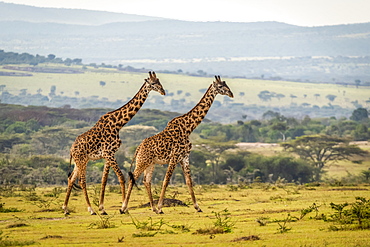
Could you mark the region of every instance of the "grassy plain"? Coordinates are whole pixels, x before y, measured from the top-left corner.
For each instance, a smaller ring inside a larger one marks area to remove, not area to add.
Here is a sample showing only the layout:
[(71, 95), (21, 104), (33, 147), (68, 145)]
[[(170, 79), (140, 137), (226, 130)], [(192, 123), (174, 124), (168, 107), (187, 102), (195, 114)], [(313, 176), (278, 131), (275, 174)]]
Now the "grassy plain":
[[(136, 93), (147, 76), (147, 73), (134, 73), (118, 71), (115, 69), (97, 69), (89, 67), (83, 70), (81, 66), (71, 66), (70, 68), (79, 69), (85, 73), (79, 74), (64, 74), (36, 73), (32, 72), (33, 76), (24, 77), (8, 76), (0, 76), (0, 84), (6, 86), (5, 90), (15, 95), (19, 94), (21, 89), (27, 89), (28, 93), (34, 94), (41, 88), (41, 94), (48, 95), (50, 91), (51, 86), (56, 86), (56, 94), (72, 97), (81, 97), (98, 96), (101, 98), (106, 98), (111, 101), (122, 100), (126, 100)], [(323, 106), (329, 103), (343, 107), (353, 107), (351, 102), (356, 101), (365, 106), (370, 94), (370, 87), (364, 87), (346, 86), (334, 84), (304, 83), (300, 82), (280, 81), (275, 81), (251, 79), (224, 78), (234, 93), (233, 103), (242, 103), (246, 105), (260, 105), (277, 107), (288, 106), (293, 103), (299, 105), (306, 103), (312, 105)], [(203, 93), (198, 90), (207, 88), (213, 79), (208, 77), (193, 77), (185, 75), (157, 73), (164, 87), (168, 92), (175, 95), (164, 98), (166, 103), (170, 103), (172, 99), (179, 99), (184, 97), (185, 93), (191, 93), (190, 97), (184, 99), (189, 102), (193, 101), (197, 102)], [(257, 95), (264, 90), (278, 94), (282, 94), (286, 96), (280, 99), (274, 98), (269, 101), (262, 101)], [(334, 95), (338, 97), (331, 103), (326, 97), (328, 95)], [(0, 71), (15, 72), (11, 70), (6, 70), (0, 67)], [(105, 81), (105, 86), (100, 86), (100, 81)], [(179, 90), (183, 91), (181, 95), (176, 94)], [(77, 96), (75, 92), (80, 92)], [(42, 67), (47, 65), (38, 65)], [(317, 94), (321, 96), (314, 96)], [(220, 74), (222, 78), (222, 72)]]
[[(23, 212), (0, 213), (0, 229), (8, 241), (33, 241), (38, 246), (198, 246), (345, 246), (370, 246), (370, 230), (356, 230), (334, 231), (328, 230), (334, 223), (315, 219), (316, 212), (312, 212), (299, 220), (295, 219), (301, 217), (301, 210), (306, 209), (315, 203), (318, 207), (318, 214), (330, 215), (334, 213), (330, 206), (331, 202), (335, 203), (354, 202), (356, 196), (370, 198), (369, 185), (365, 185), (353, 187), (332, 187), (324, 185), (317, 187), (277, 184), (273, 185), (261, 184), (255, 184), (250, 187), (242, 187), (226, 185), (222, 186), (196, 186), (195, 190), (198, 200), (203, 212), (198, 214), (192, 207), (164, 207), (164, 215), (156, 215), (147, 208), (136, 207), (147, 202), (147, 195), (142, 185), (140, 190), (134, 189), (130, 203), (129, 214), (119, 215), (120, 197), (114, 190), (107, 193), (105, 204), (109, 215), (102, 219), (99, 215), (91, 216), (87, 211), (82, 193), (77, 192), (71, 197), (70, 204), (73, 211), (68, 217), (63, 215), (61, 208), (64, 191), (58, 199), (53, 199), (54, 204), (47, 208), (41, 208), (26, 199), (27, 192), (17, 192), (18, 196), (8, 197), (1, 197), (5, 208), (17, 208)], [(231, 232), (220, 234), (193, 234), (200, 229), (211, 228), (216, 220), (216, 213), (220, 213), (223, 220), (229, 220)], [(177, 199), (190, 204), (190, 199), (185, 186), (170, 186), (167, 192), (169, 197), (176, 194)], [(51, 192), (53, 188), (37, 188), (35, 192), (39, 195), (44, 195)], [(146, 229), (137, 229), (133, 223), (133, 218), (136, 224), (147, 225)], [(89, 186), (90, 197), (94, 198), (93, 192), (96, 186)], [(99, 229), (103, 221), (111, 227), (104, 229)], [(157, 229), (160, 222), (164, 223), (160, 229), (154, 230), (147, 230), (151, 227)], [(252, 236), (256, 240), (239, 240)], [(290, 216), (294, 221), (283, 223)], [(258, 223), (257, 219), (265, 223), (264, 227)], [(230, 215), (224, 216), (225, 208)]]
[[(346, 187), (335, 187), (323, 185), (317, 187), (279, 184), (255, 184), (251, 186), (226, 185), (220, 186), (195, 186), (195, 192), (203, 213), (198, 213), (191, 207), (164, 207), (165, 215), (156, 215), (147, 208), (137, 208), (148, 201), (144, 187), (140, 186), (141, 190), (135, 189), (131, 197), (129, 214), (121, 215), (117, 212), (121, 205), (120, 196), (113, 186), (111, 191), (107, 191), (105, 203), (109, 216), (89, 215), (86, 209), (85, 201), (81, 192), (75, 192), (70, 200), (71, 215), (65, 217), (61, 209), (64, 197), (64, 187), (58, 198), (44, 196), (51, 193), (54, 188), (37, 188), (35, 192), (40, 197), (35, 201), (29, 201), (33, 191), (16, 191), (10, 196), (5, 196), (3, 190), (0, 202), (5, 209), (17, 209), (21, 212), (0, 212), (0, 220), (1, 242), (10, 241), (19, 241), (18, 246), (24, 241), (32, 241), (39, 246), (210, 246), (343, 246), (370, 246), (370, 230), (334, 231), (328, 229), (335, 223), (313, 219), (316, 212), (312, 212), (300, 220), (287, 222), (285, 226), (283, 222), (290, 216), (300, 218), (302, 209), (306, 209), (314, 203), (319, 206), (319, 213), (329, 215), (333, 213), (329, 203), (352, 203), (358, 195), (370, 199), (369, 185)], [(79, 98), (95, 95), (113, 100), (130, 98), (139, 88), (147, 74), (121, 72), (106, 69), (102, 70), (89, 69), (83, 74), (50, 74), (36, 73), (31, 77), (0, 77), (0, 85), (6, 85), (6, 90), (13, 94), (18, 94), (19, 90), (26, 89), (30, 93), (35, 93), (41, 88), (43, 94), (47, 95), (52, 85), (57, 87), (56, 93), (74, 97), (77, 90)], [(357, 100), (363, 104), (369, 98), (370, 89), (334, 85), (239, 79), (226, 79), (236, 96), (234, 102), (238, 103), (283, 106), (293, 102), (299, 104), (304, 102), (319, 105), (325, 105), (329, 102), (324, 96), (328, 94), (338, 95), (335, 104), (348, 107), (351, 101)], [(157, 74), (165, 88), (176, 97), (178, 89), (192, 94), (190, 101), (197, 101), (201, 96), (199, 89), (207, 87), (212, 79), (181, 75)], [(217, 234), (194, 234), (197, 230), (212, 227), (217, 219), (216, 213), (224, 214), (226, 209), (231, 214), (223, 216), (230, 220), (231, 233)], [(342, 177), (349, 172), (357, 174), (369, 167), (369, 161), (361, 165), (344, 162), (328, 168), (328, 176)], [(185, 186), (170, 186), (167, 191), (167, 197), (174, 197), (190, 205), (190, 197)], [(287, 95), (281, 100), (274, 99), (269, 102), (262, 102), (257, 95), (264, 90)], [(159, 223), (166, 223), (158, 230), (137, 229), (133, 223), (133, 219), (137, 223), (158, 228)], [(257, 151), (266, 154), (275, 154), (281, 151), (278, 146)], [(90, 199), (97, 198), (95, 191), (99, 191), (98, 185), (89, 185)], [(259, 240), (238, 240), (242, 237), (258, 236)], [(99, 85), (100, 80), (107, 82), (104, 87)], [(265, 226), (261, 226), (255, 219), (265, 222)], [(289, 94), (294, 94), (298, 98), (290, 99)], [(101, 230), (102, 223), (110, 227)], [(315, 93), (321, 94), (316, 100)], [(286, 231), (281, 233), (283, 224)]]
[[(274, 184), (228, 185), (195, 185), (195, 191), (198, 202), (204, 212), (198, 214), (191, 204), (191, 199), (185, 185), (169, 186), (166, 193), (167, 198), (174, 198), (186, 203), (189, 207), (178, 206), (164, 207), (164, 215), (157, 215), (147, 208), (138, 207), (149, 202), (143, 185), (139, 185), (140, 190), (134, 188), (129, 205), (129, 214), (120, 215), (118, 210), (121, 206), (118, 186), (110, 186), (106, 193), (105, 206), (109, 216), (89, 215), (81, 191), (73, 191), (69, 204), (72, 213), (66, 217), (61, 209), (66, 189), (60, 186), (56, 191), (55, 187), (35, 188), (36, 198), (33, 191), (13, 191), (12, 196), (7, 196), (5, 190), (1, 191), (0, 201), (5, 209), (14, 208), (22, 212), (0, 213), (0, 228), (4, 240), (22, 243), (29, 241), (38, 246), (224, 246), (363, 246), (370, 246), (370, 230), (349, 230), (333, 231), (333, 226), (342, 227), (337, 223), (316, 219), (316, 215), (329, 217), (335, 213), (329, 204), (354, 203), (356, 197), (370, 198), (370, 184), (351, 186), (331, 186), (327, 184), (297, 185), (278, 183)], [(356, 175), (370, 167), (370, 161), (366, 159), (362, 165), (344, 161), (328, 168), (326, 176), (338, 179), (351, 173)], [(217, 213), (232, 232), (220, 234), (195, 234), (198, 230), (212, 229), (217, 221)], [(279, 146), (259, 144), (255, 144), (247, 150), (266, 155), (273, 155), (282, 151)], [(91, 201), (98, 201), (99, 185), (90, 184), (88, 189)], [(319, 210), (311, 212), (302, 218), (302, 211), (314, 205)], [(360, 147), (369, 151), (369, 142), (361, 142)], [(160, 189), (159, 185), (153, 186), (154, 196), (158, 196)], [(45, 197), (54, 193), (59, 192), (58, 197)], [(290, 217), (291, 221), (283, 222)], [(97, 212), (97, 206), (93, 206)]]

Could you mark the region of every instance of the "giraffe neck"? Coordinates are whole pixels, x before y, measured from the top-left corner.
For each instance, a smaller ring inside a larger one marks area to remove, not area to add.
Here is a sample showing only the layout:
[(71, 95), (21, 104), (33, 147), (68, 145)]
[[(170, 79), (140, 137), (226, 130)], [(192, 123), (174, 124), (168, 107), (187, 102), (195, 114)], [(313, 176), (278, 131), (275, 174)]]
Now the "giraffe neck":
[(109, 112), (102, 116), (100, 120), (105, 121), (111, 122), (111, 128), (119, 130), (120, 129), (135, 116), (135, 115), (140, 109), (149, 95), (149, 91), (145, 86), (145, 82), (144, 84), (136, 94), (131, 100), (121, 107), (113, 111)]
[(178, 123), (182, 123), (185, 129), (184, 133), (189, 136), (195, 128), (199, 125), (206, 115), (211, 106), (214, 101), (216, 94), (213, 89), (213, 85), (211, 85), (196, 106), (187, 113), (179, 117), (178, 118)]

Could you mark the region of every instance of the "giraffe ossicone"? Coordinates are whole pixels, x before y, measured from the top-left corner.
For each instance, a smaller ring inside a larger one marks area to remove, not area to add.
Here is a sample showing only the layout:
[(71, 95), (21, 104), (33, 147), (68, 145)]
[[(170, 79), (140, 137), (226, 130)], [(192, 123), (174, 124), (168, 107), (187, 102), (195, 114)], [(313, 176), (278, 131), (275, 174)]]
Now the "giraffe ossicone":
[(165, 91), (155, 73), (156, 72), (149, 72), (149, 77), (144, 82), (141, 88), (131, 100), (121, 107), (102, 116), (90, 130), (78, 136), (72, 145), (70, 151), (70, 164), (74, 160), (75, 164), (74, 169), (69, 176), (68, 181), (68, 186), (63, 207), (65, 215), (69, 213), (67, 207), (71, 191), (75, 180), (79, 177), (79, 182), (83, 192), (90, 214), (95, 214), (88, 197), (86, 185), (86, 168), (89, 160), (105, 159), (99, 203), (99, 208), (102, 214), (106, 214), (104, 207), (104, 201), (105, 189), (110, 168), (112, 168), (117, 176), (121, 187), (122, 203), (125, 197), (125, 180), (122, 172), (118, 166), (117, 162), (114, 156), (121, 144), (119, 136), (119, 131), (127, 122), (131, 120), (140, 109), (149, 95), (150, 91), (156, 91), (165, 96)]
[[(144, 174), (143, 183), (146, 188), (152, 210), (157, 213), (163, 213), (162, 209), (165, 192), (173, 172), (179, 162), (184, 174), (187, 186), (193, 202), (194, 208), (199, 212), (203, 212), (197, 203), (193, 189), (193, 184), (190, 171), (189, 157), (192, 145), (189, 137), (192, 132), (201, 122), (206, 115), (212, 104), (217, 94), (225, 95), (233, 98), (233, 94), (225, 81), (221, 80), (220, 76), (215, 76), (215, 81), (213, 81), (204, 95), (195, 107), (185, 114), (175, 118), (169, 122), (163, 131), (155, 135), (143, 140), (136, 150), (133, 160), (136, 160), (136, 166), (128, 185), (128, 190), (120, 212), (124, 214), (127, 210), (129, 200), (134, 183), (143, 172)], [(151, 189), (151, 181), (154, 169), (156, 164), (168, 164), (168, 168), (163, 182), (160, 197), (156, 208), (154, 205)]]

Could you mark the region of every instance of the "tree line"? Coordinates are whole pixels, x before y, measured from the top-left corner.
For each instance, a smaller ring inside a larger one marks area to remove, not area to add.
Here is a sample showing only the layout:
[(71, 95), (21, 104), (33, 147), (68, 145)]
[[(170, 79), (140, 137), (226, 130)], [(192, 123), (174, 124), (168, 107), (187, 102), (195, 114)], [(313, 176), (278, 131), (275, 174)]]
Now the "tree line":
[(78, 58), (73, 58), (75, 59), (68, 58), (64, 59), (56, 57), (56, 55), (52, 54), (50, 54), (46, 56), (38, 55), (34, 55), (27, 53), (5, 52), (4, 50), (0, 50), (0, 65), (7, 64), (22, 64), (37, 65), (43, 63), (56, 63), (68, 65), (76, 64), (77, 65), (81, 65), (82, 63), (82, 59)]
[[(194, 182), (201, 184), (215, 183), (220, 184), (233, 183), (272, 182), (281, 179), (291, 182), (304, 183), (320, 181), (323, 170), (329, 162), (354, 157), (353, 161), (360, 163), (366, 153), (352, 145), (349, 141), (365, 141), (370, 139), (370, 122), (368, 112), (364, 107), (354, 110), (349, 119), (322, 118), (314, 119), (307, 117), (302, 119), (288, 118), (277, 112), (267, 111), (260, 120), (238, 121), (233, 124), (222, 124), (204, 121), (192, 134), (194, 147), (190, 157)], [(74, 109), (69, 107), (57, 108), (0, 104), (0, 165), (1, 183), (28, 184), (66, 184), (69, 170), (69, 149), (75, 138), (90, 128), (108, 109)], [(122, 148), (115, 154), (122, 170), (128, 173), (134, 151), (143, 139), (159, 132), (165, 127), (168, 121), (181, 114), (148, 109), (143, 109), (121, 130)], [(238, 142), (253, 142), (278, 143), (288, 152), (270, 156), (265, 156), (239, 149), (234, 145)], [(104, 159), (88, 163), (88, 182), (100, 182), (104, 163)], [(309, 150), (332, 150), (320, 158), (304, 154), (298, 147), (304, 147)], [(162, 181), (167, 168), (158, 166), (153, 176), (153, 183)], [(183, 179), (181, 169), (176, 169), (171, 182), (182, 183)], [(110, 173), (109, 183), (118, 183), (117, 178)], [(311, 143), (322, 144), (316, 147)], [(296, 155), (289, 155), (290, 151)]]
[(240, 142), (257, 142), (274, 143), (294, 139), (300, 136), (306, 135), (319, 134), (349, 138), (355, 141), (365, 141), (370, 139), (369, 122), (369, 115), (367, 109), (363, 108), (357, 108), (348, 119), (344, 118), (336, 119), (335, 117), (327, 118), (311, 118), (306, 115), (303, 119), (299, 119), (292, 117), (286, 117), (278, 112), (275, 112), (270, 110), (265, 112), (260, 120), (243, 121), (239, 121), (235, 124), (226, 124), (212, 123), (200, 125), (196, 130), (200, 135), (210, 139), (224, 142), (234, 140)]
[[(281, 114), (298, 116), (303, 116), (307, 115), (315, 118), (322, 117), (339, 115), (344, 116), (350, 116), (352, 109), (329, 103), (320, 107), (306, 103), (298, 104), (292, 103), (288, 106), (283, 106), (279, 107), (259, 105), (247, 105), (239, 103), (234, 103), (226, 98), (225, 99), (226, 105), (217, 100), (213, 104), (218, 107), (217, 114), (211, 110), (206, 118), (217, 119), (221, 116), (224, 122), (231, 122), (241, 119), (259, 119), (266, 111), (279, 111)], [(6, 85), (0, 85), (0, 86), (0, 102), (8, 104), (39, 105), (57, 108), (67, 106), (74, 108), (92, 108), (97, 105), (106, 108), (117, 108), (123, 105), (125, 100), (120, 99), (112, 101), (105, 97), (100, 97), (93, 95), (86, 97), (81, 97), (79, 91), (74, 91), (74, 96), (68, 96), (61, 92), (57, 94), (55, 85), (51, 85), (49, 93), (39, 89), (35, 92), (31, 92), (26, 89), (21, 89), (16, 93), (12, 93), (7, 90)], [(170, 104), (166, 104), (163, 97), (158, 97), (154, 96), (146, 101), (146, 107), (154, 109), (162, 109), (182, 112), (186, 112), (193, 107), (193, 102), (188, 102), (184, 99), (191, 95), (189, 92), (183, 93), (181, 89), (176, 92), (179, 97), (173, 97), (175, 92), (170, 92), (165, 96), (171, 98)], [(83, 69), (54, 68), (26, 67), (27, 71), (40, 69), (44, 72), (53, 73), (60, 73), (61, 70), (64, 73), (83, 73)], [(259, 98), (263, 101), (268, 101), (274, 98), (288, 97), (283, 94), (278, 94), (268, 91), (260, 91)], [(8, 72), (0, 72), (9, 74), (22, 76), (26, 75), (33, 76), (30, 73)], [(355, 108), (361, 108), (364, 106), (353, 100), (351, 103)], [(104, 81), (96, 81), (100, 86), (104, 86), (108, 83)], [(203, 88), (198, 91), (204, 93), (207, 88)], [(238, 96), (244, 96), (245, 92), (240, 92)], [(320, 94), (315, 94), (315, 97), (320, 97)], [(289, 97), (297, 97), (291, 94)], [(370, 103), (370, 99), (366, 103)]]

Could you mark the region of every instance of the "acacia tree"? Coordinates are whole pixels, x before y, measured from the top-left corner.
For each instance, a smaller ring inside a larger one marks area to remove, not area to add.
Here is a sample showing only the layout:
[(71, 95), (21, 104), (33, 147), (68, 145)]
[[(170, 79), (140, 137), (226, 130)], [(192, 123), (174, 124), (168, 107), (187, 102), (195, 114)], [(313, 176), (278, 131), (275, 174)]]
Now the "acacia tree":
[(369, 114), (367, 110), (368, 109), (362, 108), (357, 108), (357, 109), (353, 111), (352, 116), (350, 118), (351, 120), (360, 122), (361, 121), (369, 119)]
[(281, 122), (276, 122), (278, 123), (274, 123), (271, 127), (271, 129), (279, 131), (279, 132), (282, 136), (282, 140), (285, 141), (286, 138), (285, 133), (285, 132), (288, 128), (289, 127), (285, 124), (287, 123)]
[(307, 135), (299, 137), (294, 140), (280, 144), (284, 149), (289, 152), (295, 153), (303, 159), (307, 161), (316, 168), (315, 179), (319, 180), (323, 169), (327, 164), (341, 160), (349, 160), (350, 157), (357, 155), (363, 156), (369, 153), (361, 149), (356, 145), (350, 144), (348, 139), (343, 138), (324, 135)]

